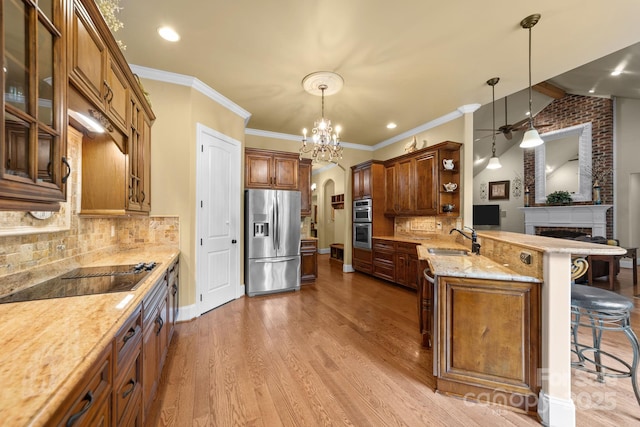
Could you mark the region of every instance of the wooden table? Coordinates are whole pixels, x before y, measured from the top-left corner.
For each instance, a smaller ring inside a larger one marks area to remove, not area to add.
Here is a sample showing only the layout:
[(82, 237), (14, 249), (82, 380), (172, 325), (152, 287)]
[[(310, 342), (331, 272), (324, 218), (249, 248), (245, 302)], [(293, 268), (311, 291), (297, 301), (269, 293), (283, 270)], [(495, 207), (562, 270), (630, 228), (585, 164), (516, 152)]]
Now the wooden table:
[[(615, 276), (615, 260), (622, 258), (632, 258), (633, 278), (633, 284), (637, 286), (637, 248), (622, 248), (626, 250), (626, 253), (622, 255), (590, 255), (587, 257), (590, 267), (593, 266), (592, 261), (604, 261), (608, 263), (609, 270), (608, 275), (609, 285), (609, 289), (613, 291)], [(593, 279), (592, 275), (593, 271), (591, 267), (587, 272), (588, 282), (589, 286), (593, 284)]]

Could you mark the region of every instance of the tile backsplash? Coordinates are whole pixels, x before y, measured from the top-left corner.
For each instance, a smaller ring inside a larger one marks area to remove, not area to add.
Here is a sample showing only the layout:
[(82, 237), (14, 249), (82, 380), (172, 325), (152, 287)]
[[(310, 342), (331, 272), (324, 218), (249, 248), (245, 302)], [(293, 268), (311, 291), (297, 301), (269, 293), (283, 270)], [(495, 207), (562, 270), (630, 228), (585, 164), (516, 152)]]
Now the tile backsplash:
[(396, 217), (394, 223), (396, 236), (413, 237), (428, 237), (434, 235), (448, 235), (451, 228), (461, 228), (461, 219), (457, 218), (441, 216), (421, 216), (419, 217)]
[(77, 216), (72, 216), (71, 230), (49, 233), (30, 234), (15, 236), (6, 236), (0, 237), (0, 277), (10, 274), (24, 271), (31, 268), (93, 252), (113, 248), (132, 248), (144, 244), (153, 244), (179, 246), (179, 222), (177, 217), (93, 218), (81, 218)]

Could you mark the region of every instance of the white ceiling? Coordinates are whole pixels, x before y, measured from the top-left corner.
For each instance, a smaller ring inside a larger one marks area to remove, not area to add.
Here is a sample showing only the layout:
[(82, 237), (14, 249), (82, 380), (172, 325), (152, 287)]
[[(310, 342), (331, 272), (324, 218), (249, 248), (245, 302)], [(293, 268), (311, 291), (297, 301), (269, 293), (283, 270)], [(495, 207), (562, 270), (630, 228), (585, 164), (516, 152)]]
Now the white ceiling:
[[(124, 53), (129, 63), (196, 77), (252, 114), (248, 128), (297, 135), (320, 116), (320, 99), (305, 92), (301, 85), (302, 78), (311, 72), (325, 70), (338, 72), (345, 80), (343, 91), (326, 98), (326, 116), (343, 128), (343, 141), (371, 146), (404, 134), (419, 126), (455, 111), (462, 105), (491, 103), (491, 89), (485, 82), (496, 75), (502, 79), (496, 87), (496, 99), (521, 91), (528, 86), (528, 31), (520, 28), (519, 21), (534, 12), (543, 16), (533, 30), (533, 83), (549, 80), (573, 93), (581, 93), (591, 84), (604, 95), (640, 96), (640, 83), (618, 89), (610, 85), (601, 71), (617, 64), (617, 59), (603, 59), (583, 71), (566, 72), (640, 41), (640, 3), (636, 0), (618, 0), (616, 4), (578, 0), (519, 2), (504, 0), (435, 2), (422, 0), (404, 0), (393, 2), (378, 0), (316, 0), (222, 1), (121, 0), (123, 9), (119, 15), (125, 26), (115, 35), (127, 46)], [(509, 113), (509, 123), (519, 121), (527, 109), (528, 97), (525, 92), (509, 98), (509, 103), (523, 112)], [(155, 30), (162, 25), (172, 25), (181, 35), (181, 41), (173, 44), (160, 39)], [(490, 105), (488, 122), (479, 117), (477, 127), (491, 127)], [(627, 61), (630, 67), (640, 70), (635, 54)], [(534, 97), (534, 111), (539, 111), (545, 101)], [(496, 126), (503, 124), (503, 114), (496, 109)], [(399, 126), (392, 131), (385, 128), (388, 121), (395, 121)], [(492, 138), (484, 138), (490, 148)]]

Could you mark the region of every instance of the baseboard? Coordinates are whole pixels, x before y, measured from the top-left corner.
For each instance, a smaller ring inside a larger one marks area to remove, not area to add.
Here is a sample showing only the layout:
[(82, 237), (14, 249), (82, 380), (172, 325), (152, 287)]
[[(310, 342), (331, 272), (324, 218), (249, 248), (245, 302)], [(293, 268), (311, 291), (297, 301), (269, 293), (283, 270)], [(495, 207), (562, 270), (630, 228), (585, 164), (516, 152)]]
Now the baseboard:
[(185, 306), (179, 306), (178, 316), (177, 320), (178, 322), (189, 321), (199, 316), (196, 304)]
[(343, 264), (343, 272), (350, 273), (355, 272), (355, 270), (352, 265), (348, 264)]
[(575, 411), (576, 411), (574, 403), (571, 399), (561, 399), (548, 395), (541, 390), (539, 394), (538, 411), (538, 415), (542, 424), (549, 427), (575, 427)]

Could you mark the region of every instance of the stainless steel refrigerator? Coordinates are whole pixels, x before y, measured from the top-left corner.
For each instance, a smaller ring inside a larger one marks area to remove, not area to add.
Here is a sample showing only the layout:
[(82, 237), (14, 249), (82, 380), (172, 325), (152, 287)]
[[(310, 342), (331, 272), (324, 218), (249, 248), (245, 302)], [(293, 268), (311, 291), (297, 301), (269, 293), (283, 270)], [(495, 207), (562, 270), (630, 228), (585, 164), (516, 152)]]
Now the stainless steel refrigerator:
[(301, 193), (297, 191), (245, 189), (245, 275), (246, 293), (250, 296), (300, 289), (300, 220)]

